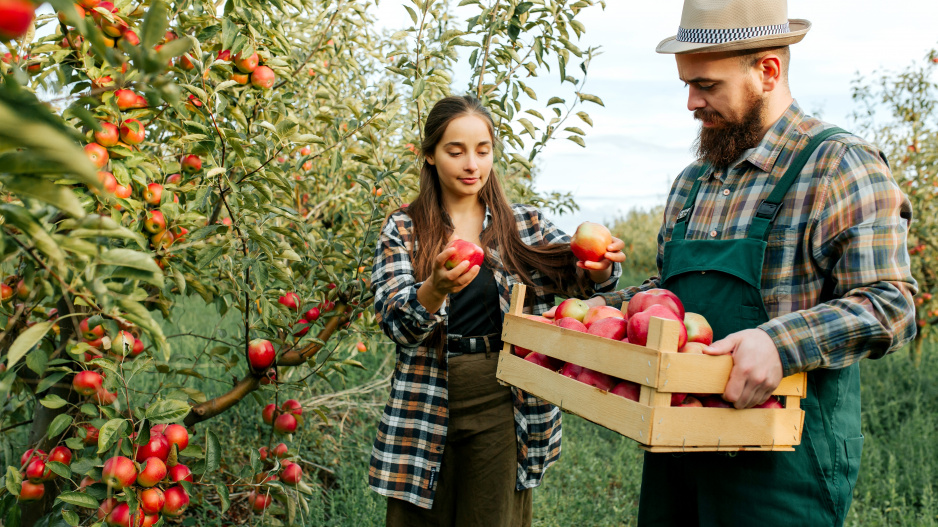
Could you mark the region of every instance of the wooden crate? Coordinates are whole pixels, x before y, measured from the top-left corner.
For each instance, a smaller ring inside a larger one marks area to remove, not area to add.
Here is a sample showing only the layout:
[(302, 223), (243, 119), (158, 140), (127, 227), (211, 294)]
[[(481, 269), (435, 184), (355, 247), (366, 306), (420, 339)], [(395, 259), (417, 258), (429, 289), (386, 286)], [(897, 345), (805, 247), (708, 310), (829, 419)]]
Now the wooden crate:
[[(522, 314), (525, 285), (516, 285), (512, 292), (510, 311), (505, 317), (502, 335), (504, 346), (500, 354), (497, 375), (498, 380), (553, 403), (566, 412), (573, 413), (639, 442), (645, 450), (654, 452), (771, 450), (790, 451), (800, 443), (804, 414), (799, 402), (806, 392), (806, 376), (802, 373), (784, 378), (773, 394), (786, 397), (784, 409), (744, 409), (700, 407), (670, 407), (671, 393), (706, 394), (722, 394), (733, 364), (732, 356), (713, 356), (677, 352), (679, 326), (677, 321), (652, 317), (647, 346), (640, 346), (574, 331), (525, 318)], [(642, 385), (640, 398), (637, 402), (601, 390), (522, 359), (511, 353), (512, 344)]]

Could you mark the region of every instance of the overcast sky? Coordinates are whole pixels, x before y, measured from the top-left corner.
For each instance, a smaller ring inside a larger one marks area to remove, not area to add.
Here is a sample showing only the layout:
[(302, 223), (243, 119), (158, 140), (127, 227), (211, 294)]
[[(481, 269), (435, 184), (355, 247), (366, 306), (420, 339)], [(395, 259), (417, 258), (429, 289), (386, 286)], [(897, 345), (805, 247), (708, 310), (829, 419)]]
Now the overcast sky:
[[(574, 214), (551, 218), (570, 234), (582, 220), (609, 223), (633, 207), (649, 208), (663, 202), (672, 180), (693, 159), (690, 148), (699, 128), (686, 107), (686, 90), (677, 76), (673, 55), (658, 55), (654, 50), (659, 41), (677, 33), (683, 3), (679, 0), (640, 1), (608, 0), (605, 11), (598, 7), (586, 9), (576, 18), (586, 25), (587, 32), (577, 44), (582, 49), (588, 46), (602, 46), (603, 54), (593, 60), (585, 92), (601, 96), (606, 106), (585, 105), (595, 124), (587, 132), (585, 149), (563, 139), (551, 143), (536, 160), (542, 171), (536, 183), (539, 190), (571, 191), (582, 210)], [(856, 127), (848, 116), (853, 108), (850, 87), (857, 74), (868, 77), (876, 71), (897, 70), (923, 58), (928, 50), (938, 45), (938, 0), (873, 0), (827, 1), (789, 0), (789, 17), (809, 19), (813, 26), (803, 41), (792, 46), (790, 81), (793, 95), (805, 110), (849, 130)], [(377, 12), (383, 26), (402, 29), (411, 23), (400, 0), (381, 0)], [(556, 91), (556, 77), (544, 77), (531, 83), (539, 95)], [(467, 73), (457, 71), (454, 89), (458, 93), (464, 90)]]

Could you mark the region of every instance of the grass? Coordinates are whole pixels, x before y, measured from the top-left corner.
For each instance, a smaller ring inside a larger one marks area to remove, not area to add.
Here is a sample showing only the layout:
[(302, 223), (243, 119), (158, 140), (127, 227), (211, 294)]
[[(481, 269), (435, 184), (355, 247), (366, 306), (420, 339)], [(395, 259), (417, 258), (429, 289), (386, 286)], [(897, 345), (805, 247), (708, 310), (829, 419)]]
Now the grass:
[[(938, 524), (938, 362), (938, 346), (926, 345), (920, 366), (914, 366), (906, 350), (876, 361), (862, 362), (863, 425), (865, 437), (862, 466), (847, 526), (933, 526)], [(292, 396), (308, 402), (331, 392), (377, 384), (377, 389), (329, 401), (323, 408), (330, 422), (311, 416), (289, 444), (300, 456), (315, 485), (309, 511), (301, 524), (323, 526), (383, 525), (385, 500), (367, 487), (368, 463), (377, 423), (389, 390), (386, 380), (393, 366), (393, 347), (381, 336), (368, 343), (369, 352), (356, 355), (367, 370), (348, 369), (345, 377), (334, 374), (314, 382), (308, 390), (286, 389), (278, 396), (280, 401)], [(614, 526), (634, 525), (637, 512), (642, 453), (635, 442), (575, 416), (564, 415), (564, 454), (534, 494), (534, 525), (543, 527), (577, 525)], [(271, 443), (269, 429), (260, 420), (260, 410), (275, 394), (268, 387), (225, 414), (196, 428), (197, 433), (209, 426), (219, 435), (226, 458), (222, 469), (232, 475), (249, 460), (249, 450)], [(231, 510), (221, 517), (209, 491), (184, 523), (188, 525), (277, 525), (249, 514), (244, 493), (233, 493)], [(167, 335), (214, 327), (219, 319), (196, 301), (183, 306), (174, 323), (165, 323)], [(206, 350), (206, 342), (188, 337), (173, 338), (174, 360), (182, 361)], [(209, 396), (224, 388), (222, 378), (214, 382), (199, 381)], [(236, 321), (223, 320), (220, 327), (236, 332)], [(341, 346), (353, 346), (359, 336), (351, 335)], [(225, 377), (216, 371), (200, 371), (207, 377)]]

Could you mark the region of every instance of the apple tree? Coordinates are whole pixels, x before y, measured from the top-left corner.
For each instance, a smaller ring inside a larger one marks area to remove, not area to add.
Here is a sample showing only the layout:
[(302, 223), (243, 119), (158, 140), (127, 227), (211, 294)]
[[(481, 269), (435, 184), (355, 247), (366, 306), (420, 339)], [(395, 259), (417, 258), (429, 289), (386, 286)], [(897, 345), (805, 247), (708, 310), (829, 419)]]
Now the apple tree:
[[(415, 192), (421, 124), (434, 100), (452, 92), (455, 68), (472, 70), (469, 90), (491, 106), (505, 147), (499, 169), (513, 198), (556, 208), (572, 207), (569, 196), (536, 194), (531, 181), (537, 155), (552, 138), (564, 138), (580, 144), (591, 121), (582, 104), (603, 102), (583, 90), (594, 49), (574, 44), (586, 28), (575, 17), (595, 1), (462, 1), (460, 6), (421, 0), (404, 5), (414, 24), (394, 34), (378, 31), (370, 1), (311, 2), (289, 1), (256, 2), (52, 0), (52, 10), (20, 0), (0, 0), (0, 14), (26, 10), (25, 25), (0, 24), (0, 38), (6, 42), (0, 83), (0, 394), (5, 402), (0, 437), (6, 468), (0, 488), (0, 517), (6, 525), (34, 525), (46, 516), (70, 524), (152, 525), (169, 522), (210, 497), (226, 511), (233, 500), (246, 498), (259, 517), (302, 524), (311, 492), (289, 437), (318, 410), (281, 394), (360, 366), (349, 343), (375, 331), (367, 282), (375, 240), (386, 215)], [(219, 437), (202, 423), (224, 414), (250, 395), (267, 402), (259, 418), (271, 427), (243, 466), (222, 469)], [(241, 327), (236, 338), (221, 339), (210, 327), (194, 336), (216, 344), (208, 353), (182, 354), (153, 313), (170, 320), (183, 297), (194, 297), (220, 315), (235, 314)], [(556, 94), (538, 96), (528, 84), (536, 76), (557, 75)], [(221, 390), (206, 381), (207, 373), (232, 379)]]
[(921, 63), (914, 64), (899, 72), (881, 74), (871, 80), (859, 78), (854, 83), (853, 96), (858, 105), (854, 115), (865, 131), (871, 133), (875, 142), (887, 155), (895, 178), (911, 200), (914, 218), (910, 226), (908, 246), (913, 273), (919, 285), (919, 292), (915, 300), (919, 331), (912, 350), (913, 359), (918, 362), (925, 339), (933, 340), (936, 335), (935, 327), (938, 323), (938, 231), (938, 154), (938, 50), (931, 50)]

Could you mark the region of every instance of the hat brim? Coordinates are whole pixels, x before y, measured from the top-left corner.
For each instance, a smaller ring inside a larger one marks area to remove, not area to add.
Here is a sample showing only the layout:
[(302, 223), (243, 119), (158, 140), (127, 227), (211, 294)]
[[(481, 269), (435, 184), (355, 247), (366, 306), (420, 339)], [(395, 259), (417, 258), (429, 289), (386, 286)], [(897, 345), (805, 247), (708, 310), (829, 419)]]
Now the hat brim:
[(678, 54), (718, 52), (766, 48), (784, 46), (800, 42), (811, 28), (811, 24), (808, 20), (800, 19), (789, 19), (789, 26), (791, 31), (787, 33), (763, 36), (717, 44), (707, 43), (681, 42), (676, 40), (676, 36), (669, 37), (658, 44), (656, 51), (662, 54)]

